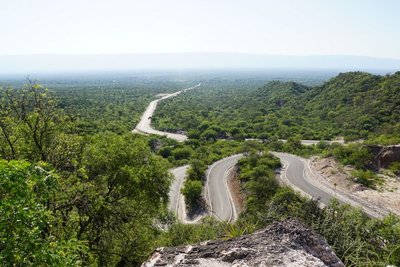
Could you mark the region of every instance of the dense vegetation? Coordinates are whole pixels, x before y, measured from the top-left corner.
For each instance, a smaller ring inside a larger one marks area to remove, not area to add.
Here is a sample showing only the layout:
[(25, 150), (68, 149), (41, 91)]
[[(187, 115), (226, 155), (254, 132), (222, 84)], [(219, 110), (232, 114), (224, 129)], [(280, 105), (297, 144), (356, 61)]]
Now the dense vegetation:
[(267, 225), (271, 222), (289, 217), (297, 218), (326, 238), (337, 254), (347, 266), (385, 266), (392, 264), (396, 266), (400, 264), (400, 218), (390, 215), (383, 219), (372, 219), (363, 214), (361, 210), (354, 209), (347, 205), (339, 205), (336, 201), (321, 210), (317, 201), (304, 198), (287, 186), (280, 186), (275, 177), (274, 170), (280, 166), (279, 160), (264, 150), (264, 153), (251, 153), (239, 162), (239, 178), (246, 196), (246, 209), (232, 228), (237, 230), (230, 232), (250, 232)]
[[(306, 156), (317, 153), (335, 156), (341, 163), (354, 165), (359, 171), (353, 174), (367, 185), (373, 187), (376, 179), (370, 172), (371, 154), (358, 144), (346, 147), (324, 143), (309, 147), (300, 146), (300, 138), (328, 138), (343, 135), (351, 139), (369, 137), (369, 142), (392, 143), (399, 141), (399, 73), (389, 76), (379, 76), (363, 73), (341, 74), (321, 86), (311, 81), (307, 86), (292, 82), (270, 81), (264, 78), (238, 79), (232, 77), (221, 79), (203, 77), (202, 87), (160, 103), (153, 121), (160, 129), (187, 131), (190, 139), (182, 144), (164, 137), (132, 135), (130, 132), (148, 103), (156, 94), (176, 91), (199, 81), (198, 77), (185, 80), (160, 77), (151, 79), (134, 77), (112, 80), (55, 80), (45, 83), (51, 86), (52, 92), (32, 81), (21, 87), (0, 87), (0, 219), (0, 266), (88, 266), (138, 266), (155, 247), (186, 244), (208, 239), (236, 236), (251, 232), (272, 222), (289, 216), (298, 218), (327, 238), (338, 254), (349, 265), (382, 266), (386, 264), (399, 264), (399, 219), (393, 215), (381, 220), (372, 220), (350, 207), (333, 204), (322, 210), (317, 208), (317, 202), (304, 199), (289, 188), (280, 186), (275, 179), (275, 171), (280, 165), (279, 161), (268, 154), (268, 150), (281, 150)], [(246, 208), (236, 224), (222, 223), (208, 217), (199, 225), (181, 225), (166, 209), (169, 188), (172, 178), (168, 171), (171, 167), (189, 164), (188, 178), (183, 190), (191, 208), (201, 204), (200, 198), (207, 166), (222, 158), (237, 153), (244, 153), (248, 156), (239, 162), (239, 176), (246, 199)], [(265, 142), (241, 142), (245, 138), (263, 138)], [(393, 172), (398, 172), (399, 166), (392, 164)], [(286, 143), (279, 142), (278, 138), (288, 138)]]
[(64, 110), (64, 112), (74, 123), (74, 131), (83, 134), (87, 134), (110, 131), (120, 134), (126, 133), (134, 128), (147, 104), (159, 93), (164, 93), (173, 92), (191, 85), (193, 83), (183, 82), (176, 82), (166, 79), (165, 80), (156, 78), (152, 79), (139, 78), (135, 77), (126, 78), (115, 77), (116, 80), (80, 80), (76, 83), (68, 80), (62, 82), (50, 80), (46, 83), (51, 87), (57, 100), (57, 104), (58, 108)]
[[(138, 265), (144, 260), (154, 247), (163, 231), (158, 225), (157, 221), (167, 220), (166, 206), (171, 177), (167, 170), (170, 163), (152, 152), (148, 138), (128, 133), (120, 134), (96, 128), (102, 121), (113, 120), (113, 116), (88, 118), (82, 115), (78, 120), (87, 121), (95, 130), (86, 131), (77, 130), (79, 122), (72, 120), (70, 114), (61, 109), (53, 94), (43, 87), (30, 81), (22, 88), (2, 88), (0, 92), (0, 152), (3, 159), (0, 163), (0, 259), (1, 265), (70, 266), (95, 264), (103, 266), (124, 265)], [(83, 107), (93, 111), (94, 107), (89, 104)], [(101, 134), (94, 133), (101, 130)]]
[(286, 82), (272, 81), (259, 88), (247, 84), (223, 84), (218, 87), (210, 81), (195, 91), (161, 103), (154, 117), (154, 123), (157, 128), (168, 130), (186, 130), (192, 138), (206, 139), (229, 138), (239, 139), (248, 138), (286, 138), (298, 135), (303, 139), (329, 139), (344, 135), (345, 139), (353, 140), (359, 138), (369, 138), (375, 142), (386, 143), (396, 143), (400, 140), (398, 132), (400, 117), (400, 71), (392, 75), (381, 76), (360, 72), (342, 73), (319, 86), (309, 87), (293, 82)]

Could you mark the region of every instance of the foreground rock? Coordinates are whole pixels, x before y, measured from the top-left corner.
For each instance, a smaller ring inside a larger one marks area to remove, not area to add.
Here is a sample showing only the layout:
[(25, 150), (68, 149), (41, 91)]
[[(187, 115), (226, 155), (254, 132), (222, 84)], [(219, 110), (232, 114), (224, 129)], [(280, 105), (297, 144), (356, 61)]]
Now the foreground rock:
[(344, 266), (337, 256), (334, 253), (324, 238), (305, 227), (297, 221), (291, 219), (281, 222), (277, 222), (258, 232), (229, 240), (209, 241), (202, 243), (198, 245), (166, 248), (160, 248), (155, 251), (148, 261), (142, 264), (142, 267), (159, 266), (206, 266), (208, 267), (249, 266), (328, 266), (335, 267)]

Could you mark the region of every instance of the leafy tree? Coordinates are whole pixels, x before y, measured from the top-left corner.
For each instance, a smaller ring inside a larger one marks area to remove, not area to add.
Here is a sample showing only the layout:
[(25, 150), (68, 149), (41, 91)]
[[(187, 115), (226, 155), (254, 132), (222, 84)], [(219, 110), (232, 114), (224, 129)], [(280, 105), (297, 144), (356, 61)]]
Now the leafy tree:
[(50, 95), (47, 89), (29, 79), (27, 84), (19, 90), (10, 88), (0, 90), (0, 105), (1, 109), (0, 118), (0, 126), (2, 137), (6, 142), (1, 147), (4, 158), (17, 158), (17, 149), (21, 153), (23, 157), (36, 160), (46, 160), (48, 155), (48, 150), (54, 138), (59, 118), (55, 108), (55, 103), (53, 99)]
[(49, 203), (53, 196), (59, 189), (58, 178), (55, 174), (47, 172), (39, 166), (33, 166), (29, 163), (22, 161), (12, 161), (8, 162), (1, 160), (0, 163), (0, 263), (4, 266), (76, 266), (83, 265), (83, 262), (90, 263), (90, 256), (86, 243), (72, 238), (64, 239), (58, 231), (59, 227), (55, 218), (49, 207)]
[(73, 187), (79, 187), (71, 193), (70, 204), (74, 205), (78, 214), (78, 222), (79, 227), (77, 237), (81, 240), (88, 240), (90, 249), (96, 252), (100, 265), (107, 265), (121, 263), (135, 265), (139, 264), (151, 250), (149, 238), (155, 235), (155, 230), (152, 226), (155, 219), (165, 211), (171, 178), (167, 170), (167, 165), (156, 156), (152, 154), (146, 142), (142, 139), (138, 139), (130, 134), (122, 136), (108, 133), (94, 136), (84, 152), (83, 159), (84, 169), (80, 170), (79, 180), (75, 180)]
[(184, 184), (184, 186), (181, 190), (182, 193), (185, 197), (186, 203), (190, 206), (188, 207), (192, 208), (196, 207), (199, 203), (201, 197), (202, 189), (202, 183), (201, 181), (193, 180), (186, 180)]
[(189, 159), (192, 153), (192, 150), (186, 147), (181, 147), (183, 148), (177, 148), (172, 151), (173, 157), (174, 155), (175, 160)]
[(204, 180), (205, 172), (205, 171), (207, 167), (201, 160), (197, 159), (193, 159), (190, 163), (190, 167), (188, 171), (188, 178), (191, 180), (195, 180), (202, 181)]

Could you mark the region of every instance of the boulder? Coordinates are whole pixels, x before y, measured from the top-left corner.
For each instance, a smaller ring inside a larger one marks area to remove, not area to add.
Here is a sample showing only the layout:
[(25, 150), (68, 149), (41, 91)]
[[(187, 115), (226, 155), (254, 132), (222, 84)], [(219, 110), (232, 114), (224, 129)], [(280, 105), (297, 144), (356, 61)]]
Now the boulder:
[(386, 146), (372, 145), (368, 146), (368, 147), (374, 156), (374, 163), (375, 167), (380, 168), (385, 168), (389, 167), (391, 163), (396, 162), (400, 162), (400, 145)]
[(284, 221), (274, 223), (262, 230), (251, 234), (227, 240), (207, 241), (193, 246), (167, 247), (157, 249), (147, 261), (142, 264), (142, 267), (165, 266), (171, 267), (176, 266), (188, 267), (193, 266), (221, 267), (258, 266), (311, 266), (315, 267), (322, 266), (340, 267), (344, 266), (323, 237), (312, 231), (296, 220), (292, 219), (288, 219)]

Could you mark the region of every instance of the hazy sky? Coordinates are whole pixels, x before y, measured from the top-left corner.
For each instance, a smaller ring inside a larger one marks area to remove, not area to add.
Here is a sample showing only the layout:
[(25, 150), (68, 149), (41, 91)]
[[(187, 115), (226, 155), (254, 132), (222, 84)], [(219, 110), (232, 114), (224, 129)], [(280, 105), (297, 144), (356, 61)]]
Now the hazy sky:
[(0, 55), (19, 54), (84, 54), (119, 53), (164, 53), (187, 52), (230, 52), (290, 55), (362, 55), (379, 57), (400, 58), (400, 0), (200, 0), (196, 1), (192, 0), (0, 0)]

